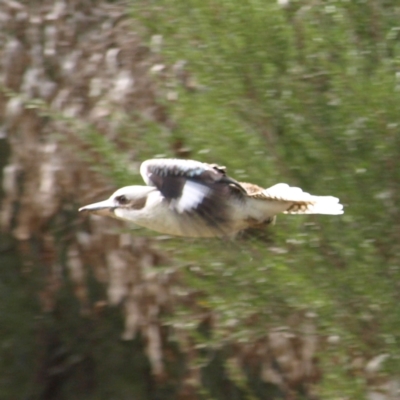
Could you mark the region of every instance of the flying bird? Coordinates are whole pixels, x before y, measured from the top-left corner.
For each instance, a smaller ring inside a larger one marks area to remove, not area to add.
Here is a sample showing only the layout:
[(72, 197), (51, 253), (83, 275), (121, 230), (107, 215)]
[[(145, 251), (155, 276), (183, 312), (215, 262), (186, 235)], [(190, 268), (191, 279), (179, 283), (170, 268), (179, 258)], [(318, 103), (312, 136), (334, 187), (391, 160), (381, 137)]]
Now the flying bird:
[(319, 214), (338, 215), (343, 214), (343, 207), (338, 198), (331, 196), (317, 196), (304, 192), (299, 188), (280, 183), (266, 189), (254, 184), (236, 181), (227, 175), (225, 167), (191, 160), (173, 159), (151, 159), (141, 163), (140, 172), (147, 186), (129, 186), (119, 189), (106, 200), (85, 206), (79, 210), (133, 222), (138, 225), (168, 235), (191, 237), (231, 236), (240, 231), (256, 226), (272, 222), (278, 213), (294, 214)]

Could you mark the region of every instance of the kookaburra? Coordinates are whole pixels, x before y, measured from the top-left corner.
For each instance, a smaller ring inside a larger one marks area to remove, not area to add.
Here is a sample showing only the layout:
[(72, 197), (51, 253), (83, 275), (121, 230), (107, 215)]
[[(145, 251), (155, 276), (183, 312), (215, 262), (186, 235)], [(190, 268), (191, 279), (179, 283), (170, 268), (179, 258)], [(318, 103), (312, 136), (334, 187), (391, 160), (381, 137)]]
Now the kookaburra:
[(330, 196), (315, 196), (304, 192), (299, 188), (280, 183), (266, 189), (250, 183), (238, 182), (227, 175), (224, 167), (191, 160), (169, 159), (152, 159), (141, 163), (140, 172), (147, 186), (128, 186), (117, 190), (109, 199), (82, 207), (78, 211), (86, 211), (133, 222), (138, 225), (164, 234), (191, 237), (229, 236), (251, 227), (271, 222), (278, 213), (296, 214), (321, 214), (338, 215), (344, 212), (338, 198)]

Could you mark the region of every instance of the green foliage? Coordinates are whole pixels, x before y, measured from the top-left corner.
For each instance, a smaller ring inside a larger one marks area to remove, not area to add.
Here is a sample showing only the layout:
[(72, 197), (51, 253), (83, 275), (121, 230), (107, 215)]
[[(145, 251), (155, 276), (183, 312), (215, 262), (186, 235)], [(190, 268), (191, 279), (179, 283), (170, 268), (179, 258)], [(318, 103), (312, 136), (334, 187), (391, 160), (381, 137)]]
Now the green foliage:
[[(201, 89), (194, 91), (181, 88), (178, 101), (169, 108), (178, 124), (175, 134), (196, 151), (191, 157), (226, 165), (233, 176), (267, 186), (282, 180), (318, 194), (335, 194), (348, 206), (344, 217), (280, 217), (273, 231), (273, 245), (257, 240), (231, 245), (244, 250), (215, 248), (208, 243), (192, 243), (177, 256), (198, 266), (203, 276), (188, 273), (188, 282), (208, 293), (209, 306), (228, 322), (232, 320), (244, 321), (249, 313), (257, 313), (262, 319), (250, 328), (237, 323), (234, 329), (214, 333), (220, 340), (225, 335), (245, 335), (248, 340), (268, 324), (282, 324), (285, 317), (297, 309), (317, 311), (320, 332), (339, 334), (343, 340), (334, 353), (344, 360), (352, 350), (361, 351), (367, 358), (387, 351), (392, 357), (388, 364), (392, 373), (400, 371), (400, 364), (396, 355), (400, 338), (400, 314), (397, 306), (400, 253), (398, 249), (400, 178), (400, 118), (397, 107), (400, 103), (398, 26), (399, 10), (394, 1), (377, 2), (291, 1), (284, 8), (275, 1), (247, 0), (160, 0), (134, 3), (135, 14), (148, 29), (147, 36), (162, 35), (164, 42), (163, 55), (172, 63), (182, 59), (188, 61), (188, 69), (198, 82)], [(325, 352), (323, 356), (325, 377), (321, 391), (327, 399), (340, 392), (359, 398), (363, 383), (348, 374), (345, 360), (338, 367), (332, 364), (333, 353)], [(282, 254), (275, 254), (270, 247), (282, 248)]]
[[(191, 310), (181, 309), (167, 322), (186, 326), (195, 340), (211, 349), (218, 349), (231, 340), (250, 342), (266, 334), (269, 328), (285, 325), (293, 314), (313, 311), (320, 336), (339, 335), (341, 342), (320, 352), (325, 377), (319, 388), (320, 398), (364, 398), (365, 381), (349, 373), (352, 353), (361, 354), (367, 359), (382, 353), (390, 354), (386, 373), (399, 374), (400, 313), (397, 306), (400, 275), (399, 227), (400, 177), (400, 80), (399, 9), (395, 1), (328, 1), (294, 0), (281, 7), (276, 0), (150, 0), (132, 2), (133, 14), (147, 29), (146, 36), (150, 42), (152, 35), (162, 35), (164, 41), (162, 53), (168, 64), (181, 60), (187, 61), (187, 70), (197, 83), (195, 90), (180, 86), (178, 100), (168, 106), (176, 126), (170, 133), (140, 115), (112, 115), (118, 126), (118, 143), (114, 145), (93, 128), (43, 110), (44, 115), (76, 125), (80, 140), (88, 144), (102, 161), (93, 166), (122, 186), (141, 179), (126, 171), (132, 156), (125, 149), (136, 149), (135, 160), (161, 155), (173, 156), (173, 142), (178, 139), (192, 151), (191, 158), (227, 165), (231, 175), (240, 180), (248, 180), (266, 187), (282, 180), (316, 194), (334, 194), (347, 206), (344, 217), (279, 217), (276, 226), (269, 228), (268, 235), (237, 239), (233, 242), (174, 239), (162, 244), (182, 267), (187, 285), (201, 293), (198, 306), (211, 310), (219, 318), (210, 336), (200, 335)], [(39, 307), (12, 290), (24, 280), (15, 268), (1, 274), (2, 297), (0, 316), (6, 340), (2, 352), (3, 372), (8, 364), (14, 380), (26, 380), (32, 360), (32, 316)], [(107, 336), (116, 337), (120, 327), (102, 330), (96, 338), (95, 331), (81, 319), (75, 329), (83, 338), (81, 349), (59, 330), (53, 334), (66, 350), (78, 348), (79, 362), (100, 360), (106, 353), (113, 371), (121, 371), (104, 384), (104, 388), (128, 388), (130, 370), (126, 372), (124, 344), (110, 348), (112, 341), (102, 341)], [(42, 325), (48, 333), (76, 320), (78, 311), (73, 308), (62, 322), (51, 319)], [(234, 365), (227, 365), (226, 371), (249, 398), (253, 396)], [(91, 354), (85, 354), (86, 343), (100, 343)], [(28, 312), (24, 321), (23, 316), (9, 313), (14, 308)], [(60, 391), (76, 391), (68, 382)], [(146, 396), (144, 388), (137, 387), (138, 398)], [(34, 293), (38, 287), (27, 285), (27, 293)], [(21, 388), (21, 395), (29, 391), (29, 382)], [(43, 104), (31, 103), (31, 107), (44, 108)], [(4, 376), (2, 386), (6, 387), (9, 376)], [(18, 335), (8, 335), (7, 327)], [(99, 376), (107, 376), (106, 371), (98, 371)]]

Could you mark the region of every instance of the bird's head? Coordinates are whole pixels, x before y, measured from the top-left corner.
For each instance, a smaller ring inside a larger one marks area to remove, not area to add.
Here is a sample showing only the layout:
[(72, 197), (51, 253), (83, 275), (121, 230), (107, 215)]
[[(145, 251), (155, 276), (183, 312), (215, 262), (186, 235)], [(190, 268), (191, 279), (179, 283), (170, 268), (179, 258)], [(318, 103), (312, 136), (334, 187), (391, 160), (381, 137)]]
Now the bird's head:
[(144, 208), (146, 204), (148, 194), (156, 190), (156, 187), (146, 186), (128, 186), (119, 189), (115, 192), (106, 200), (84, 206), (79, 209), (79, 212), (85, 211), (104, 216), (108, 216), (118, 218), (120, 217), (121, 211), (127, 211), (140, 210)]

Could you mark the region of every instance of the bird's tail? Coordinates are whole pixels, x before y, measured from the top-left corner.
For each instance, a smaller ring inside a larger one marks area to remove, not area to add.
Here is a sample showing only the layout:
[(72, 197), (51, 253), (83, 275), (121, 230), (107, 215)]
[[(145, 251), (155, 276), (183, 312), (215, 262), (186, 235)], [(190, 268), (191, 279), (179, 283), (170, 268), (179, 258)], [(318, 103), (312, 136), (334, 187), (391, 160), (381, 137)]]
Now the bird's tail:
[(343, 205), (340, 203), (338, 198), (331, 196), (316, 196), (305, 192), (301, 189), (296, 187), (291, 187), (288, 185), (283, 183), (279, 183), (258, 193), (250, 195), (252, 197), (272, 201), (276, 201), (287, 204), (287, 208), (280, 211), (290, 214), (317, 214), (338, 215), (343, 214)]
[(309, 201), (297, 201), (292, 204), (284, 213), (291, 214), (318, 214), (335, 215), (339, 215), (343, 214), (343, 205), (339, 203), (339, 199), (335, 197), (331, 196), (311, 196), (313, 200)]

